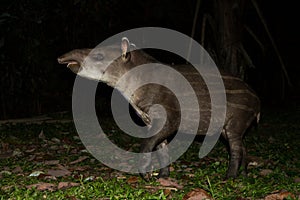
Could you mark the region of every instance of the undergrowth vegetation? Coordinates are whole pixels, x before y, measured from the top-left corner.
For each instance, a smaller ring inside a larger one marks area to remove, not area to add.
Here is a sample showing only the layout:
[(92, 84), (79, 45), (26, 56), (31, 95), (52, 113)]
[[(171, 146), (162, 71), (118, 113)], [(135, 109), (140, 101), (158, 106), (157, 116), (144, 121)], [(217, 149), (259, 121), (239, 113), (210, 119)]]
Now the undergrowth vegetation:
[[(111, 169), (101, 163), (90, 154), (86, 150), (77, 134), (73, 123), (68, 116), (50, 116), (51, 120), (45, 120), (38, 123), (1, 123), (0, 128), (0, 199), (188, 199), (199, 192), (206, 192), (210, 199), (266, 199), (272, 195), (281, 195), (281, 199), (299, 199), (300, 192), (300, 154), (299, 149), (300, 139), (299, 135), (300, 125), (300, 109), (296, 108), (273, 111), (264, 111), (261, 123), (257, 129), (252, 129), (247, 135), (244, 140), (248, 149), (248, 177), (240, 176), (236, 179), (224, 180), (225, 174), (228, 164), (228, 155), (224, 144), (220, 141), (208, 156), (200, 160), (198, 156), (200, 141), (195, 141), (186, 153), (170, 166), (172, 179), (158, 180), (154, 176), (148, 183), (136, 174), (129, 174)], [(103, 124), (105, 131), (114, 142), (119, 144), (122, 148), (138, 149), (136, 141), (120, 133), (109, 120), (105, 120)]]

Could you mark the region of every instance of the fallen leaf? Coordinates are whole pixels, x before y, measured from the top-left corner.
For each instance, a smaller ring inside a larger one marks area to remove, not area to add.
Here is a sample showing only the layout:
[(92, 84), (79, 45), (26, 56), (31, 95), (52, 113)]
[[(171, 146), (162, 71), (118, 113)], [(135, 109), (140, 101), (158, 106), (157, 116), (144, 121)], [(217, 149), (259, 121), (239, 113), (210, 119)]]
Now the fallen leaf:
[(9, 149), (9, 143), (5, 143), (1, 141), (1, 145), (2, 149), (1, 148), (2, 152), (7, 152)]
[(59, 143), (58, 144), (62, 142), (57, 138), (53, 137), (55, 138), (51, 138), (51, 141), (55, 143)]
[(294, 182), (296, 183), (300, 183), (300, 177), (296, 177), (295, 179), (294, 177)]
[(172, 166), (170, 166), (169, 169), (170, 173), (171, 172), (175, 171), (174, 167)]
[(190, 174), (186, 174), (186, 175), (188, 178), (187, 179), (195, 177), (195, 174), (194, 174), (188, 173)]
[(188, 193), (183, 197), (183, 200), (210, 200), (214, 199), (204, 190), (199, 188), (195, 188), (197, 189), (194, 189)]
[(77, 200), (79, 199), (75, 196), (67, 196), (67, 199), (72, 200)]
[(173, 191), (171, 190), (175, 191), (178, 191), (178, 189), (174, 187), (170, 187), (156, 186), (146, 185), (144, 188), (152, 191), (155, 192), (159, 190), (168, 190)]
[(35, 148), (30, 148), (32, 149), (28, 149), (24, 152), (28, 153), (31, 153), (35, 151), (37, 149)]
[(77, 149), (75, 148), (73, 148), (70, 152), (70, 154), (74, 154), (78, 155), (79, 154)]
[(295, 197), (292, 193), (285, 191), (283, 192), (282, 192), (271, 194), (267, 196), (266, 196), (264, 200), (283, 200), (287, 198), (288, 197), (290, 197), (294, 199)]
[(0, 155), (0, 159), (4, 159), (11, 158), (13, 156), (13, 152), (8, 152), (4, 153), (1, 153)]
[(41, 182), (43, 183), (39, 183), (26, 186), (27, 189), (30, 189), (35, 188), (40, 191), (48, 190), (50, 191), (54, 191), (56, 190), (56, 186), (53, 184), (47, 183)]
[(37, 155), (30, 155), (28, 159), (28, 161), (32, 161), (35, 160), (36, 156)]
[(157, 180), (162, 186), (173, 187), (174, 187), (178, 189), (183, 189), (183, 186), (178, 184), (176, 181), (176, 180), (169, 178), (160, 178)]
[(3, 175), (1, 174), (10, 175), (12, 174), (10, 171), (4, 170), (5, 171), (1, 171), (0, 174)]
[(19, 157), (23, 156), (23, 152), (18, 148), (14, 150), (12, 154), (13, 158), (14, 156)]
[(45, 161), (44, 164), (45, 165), (55, 165), (59, 164), (60, 161), (58, 160), (47, 160), (49, 161)]
[(164, 189), (163, 192), (166, 197), (170, 195), (171, 194), (171, 190), (169, 189)]
[(38, 137), (40, 139), (45, 140), (46, 138), (42, 129)]
[(86, 149), (84, 149), (79, 151), (82, 153), (88, 153), (90, 152)]
[(71, 174), (71, 172), (69, 170), (65, 169), (60, 169), (56, 170), (50, 169), (48, 171), (47, 169), (47, 174), (52, 175), (50, 176), (61, 177), (66, 176)]
[(193, 171), (193, 168), (186, 168), (182, 171), (187, 172)]
[(48, 148), (51, 148), (49, 149), (55, 151), (58, 150), (60, 147), (57, 145), (52, 145)]
[(123, 180), (127, 178), (127, 177), (121, 174), (117, 174), (119, 175), (116, 175), (118, 180)]
[(18, 173), (22, 173), (23, 171), (21, 167), (20, 166), (16, 166), (18, 167), (14, 167), (16, 168), (11, 171), (16, 174)]
[(6, 166), (4, 166), (3, 170), (5, 171), (9, 171), (10, 169), (10, 167)]
[(88, 156), (80, 156), (77, 160), (70, 162), (71, 166), (73, 164), (76, 164), (81, 162), (89, 158)]
[[(11, 192), (11, 189), (15, 187), (14, 185), (4, 185), (6, 186), (1, 186), (0, 189), (5, 192)], [(1, 176), (0, 175), (0, 177), (1, 177)]]
[(249, 169), (254, 168), (260, 167), (264, 165), (265, 160), (259, 157), (253, 156), (247, 156), (248, 166)]
[(270, 143), (274, 143), (276, 141), (273, 137), (269, 137), (268, 140)]
[(56, 180), (58, 179), (54, 176), (46, 175), (43, 176), (42, 174), (40, 177), (39, 175), (39, 178), (43, 178), (45, 180)]
[(263, 169), (258, 173), (262, 176), (266, 176), (274, 172), (272, 171), (274, 170), (267, 169)]
[(29, 176), (30, 177), (37, 177), (41, 175), (41, 174), (45, 174), (44, 173), (43, 171), (36, 171), (32, 172)]
[(86, 178), (85, 177), (84, 182), (91, 181), (95, 180), (95, 176), (90, 176)]
[(137, 183), (139, 179), (137, 178), (139, 177), (133, 176), (127, 179), (127, 181), (128, 184), (133, 184)]
[(80, 141), (80, 137), (78, 136), (73, 136), (73, 139), (76, 140)]
[(79, 183), (69, 182), (60, 182), (58, 185), (58, 189), (65, 189), (73, 187), (81, 185)]
[(91, 168), (88, 166), (77, 166), (70, 169), (72, 171), (77, 171), (81, 172), (89, 170)]

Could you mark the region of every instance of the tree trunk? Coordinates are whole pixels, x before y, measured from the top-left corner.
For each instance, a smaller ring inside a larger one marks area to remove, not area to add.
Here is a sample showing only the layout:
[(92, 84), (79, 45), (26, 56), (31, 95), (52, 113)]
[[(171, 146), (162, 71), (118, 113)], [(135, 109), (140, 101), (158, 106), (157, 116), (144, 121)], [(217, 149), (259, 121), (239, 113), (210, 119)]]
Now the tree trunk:
[(243, 78), (244, 74), (244, 68), (242, 50), (242, 42), (243, 20), (243, 16), (245, 4), (245, 0), (214, 0), (214, 13), (217, 24), (218, 36), (217, 48), (219, 49), (218, 52), (219, 63), (222, 68), (236, 76)]

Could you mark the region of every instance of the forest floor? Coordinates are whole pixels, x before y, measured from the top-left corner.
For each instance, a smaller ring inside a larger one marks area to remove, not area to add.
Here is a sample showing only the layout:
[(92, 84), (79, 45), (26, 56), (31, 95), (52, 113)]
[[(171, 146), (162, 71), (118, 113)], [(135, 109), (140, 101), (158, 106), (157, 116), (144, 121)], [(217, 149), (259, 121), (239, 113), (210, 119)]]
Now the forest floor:
[[(240, 176), (235, 179), (224, 180), (228, 164), (228, 154), (225, 146), (222, 142), (218, 142), (214, 149), (206, 157), (199, 159), (198, 154), (201, 143), (196, 141), (191, 146), (188, 151), (175, 162), (171, 164), (171, 178), (165, 179), (156, 179), (155, 175), (150, 181), (143, 180), (139, 175), (121, 172), (110, 168), (104, 165), (87, 152), (76, 131), (70, 113), (59, 113), (32, 119), (4, 121), (0, 122), (0, 199), (127, 199), (236, 199), (240, 200), (251, 199), (300, 199), (300, 106), (294, 106), (290, 108), (284, 108), (273, 110), (263, 110), (262, 119), (258, 127), (251, 130), (246, 136), (244, 141), (248, 150), (248, 173), (247, 177)], [(137, 141), (128, 136), (123, 134), (111, 123), (111, 118), (102, 122), (105, 131), (112, 141), (125, 149), (138, 149)]]

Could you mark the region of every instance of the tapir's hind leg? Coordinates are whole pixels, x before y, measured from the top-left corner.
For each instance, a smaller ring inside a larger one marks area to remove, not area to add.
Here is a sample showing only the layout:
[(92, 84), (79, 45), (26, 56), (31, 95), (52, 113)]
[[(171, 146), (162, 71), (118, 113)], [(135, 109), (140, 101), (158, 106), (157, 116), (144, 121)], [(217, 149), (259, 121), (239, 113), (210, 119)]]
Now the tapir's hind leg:
[(227, 133), (229, 146), (230, 160), (226, 176), (226, 178), (230, 178), (230, 177), (234, 178), (237, 177), (239, 168), (242, 162), (243, 158), (243, 148), (242, 139), (240, 135), (235, 135), (237, 134), (228, 131)]
[(241, 171), (242, 175), (246, 177), (247, 175), (247, 167), (248, 163), (247, 162), (247, 151), (245, 146), (243, 146), (243, 152), (241, 164), (242, 169), (242, 173)]
[(226, 178), (234, 178), (238, 176), (238, 172), (241, 165), (243, 168), (243, 174), (246, 174), (246, 149), (244, 146), (242, 141), (245, 130), (245, 125), (240, 122), (236, 120), (233, 123), (233, 120), (230, 120), (226, 126), (225, 125), (223, 133), (224, 137), (228, 140), (230, 159), (228, 169), (226, 174)]

